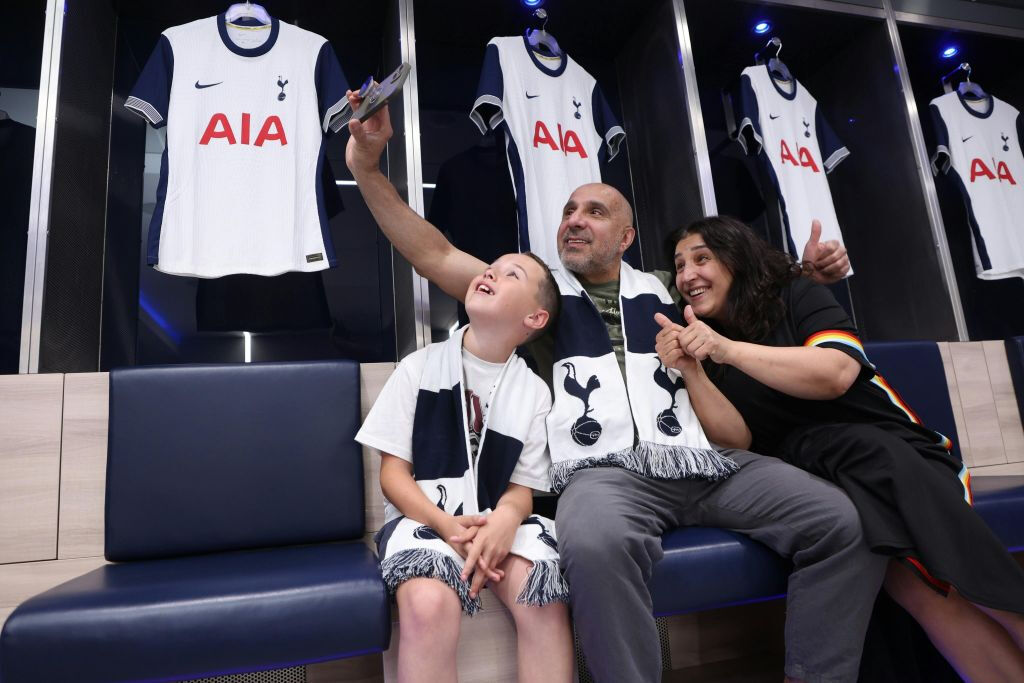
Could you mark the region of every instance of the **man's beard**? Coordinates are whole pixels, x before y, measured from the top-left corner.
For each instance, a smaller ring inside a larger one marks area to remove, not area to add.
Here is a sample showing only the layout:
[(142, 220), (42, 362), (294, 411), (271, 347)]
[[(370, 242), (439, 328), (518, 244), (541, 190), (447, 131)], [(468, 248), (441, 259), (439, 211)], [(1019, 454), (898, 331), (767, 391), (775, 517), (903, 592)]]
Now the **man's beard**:
[(559, 256), (562, 264), (570, 271), (575, 274), (585, 276), (605, 270), (614, 262), (616, 255), (614, 252), (607, 254), (599, 254), (592, 249), (587, 253), (575, 253), (564, 250)]

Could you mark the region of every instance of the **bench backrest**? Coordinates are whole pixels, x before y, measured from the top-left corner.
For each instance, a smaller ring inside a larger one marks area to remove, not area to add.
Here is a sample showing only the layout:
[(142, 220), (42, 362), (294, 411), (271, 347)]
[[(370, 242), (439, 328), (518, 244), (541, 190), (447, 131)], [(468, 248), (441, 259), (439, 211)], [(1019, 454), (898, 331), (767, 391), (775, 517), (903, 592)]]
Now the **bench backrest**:
[(876, 366), (877, 370), (919, 417), (925, 426), (942, 434), (952, 440), (956, 454), (960, 457), (959, 441), (942, 360), (937, 344), (930, 341), (912, 341), (908, 342), (874, 342), (865, 344), (865, 351), (870, 361)]
[(220, 551), (355, 539), (364, 535), (364, 493), (361, 449), (352, 439), (360, 424), (359, 364), (347, 361), (176, 366), (122, 369), (111, 371), (105, 526), (105, 556), (112, 561), (140, 560)]

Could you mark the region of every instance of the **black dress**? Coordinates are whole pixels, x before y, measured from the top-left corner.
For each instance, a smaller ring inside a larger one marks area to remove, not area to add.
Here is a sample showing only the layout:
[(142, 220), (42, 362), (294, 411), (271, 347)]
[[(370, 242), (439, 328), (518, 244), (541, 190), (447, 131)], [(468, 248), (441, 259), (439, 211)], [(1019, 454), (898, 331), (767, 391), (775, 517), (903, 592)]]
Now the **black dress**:
[(1024, 613), (1024, 572), (981, 518), (971, 509), (968, 472), (946, 438), (924, 427), (896, 392), (875, 372), (858, 339), (855, 328), (828, 290), (801, 277), (782, 290), (787, 315), (760, 344), (772, 346), (818, 346), (840, 350), (861, 363), (862, 371), (845, 395), (833, 400), (805, 400), (773, 390), (731, 366), (709, 366), (709, 376), (743, 416), (753, 435), (752, 451), (774, 455), (844, 488), (859, 512), (867, 541), (875, 552), (901, 558), (935, 589), (945, 593), (951, 584), (968, 600), (988, 607)]

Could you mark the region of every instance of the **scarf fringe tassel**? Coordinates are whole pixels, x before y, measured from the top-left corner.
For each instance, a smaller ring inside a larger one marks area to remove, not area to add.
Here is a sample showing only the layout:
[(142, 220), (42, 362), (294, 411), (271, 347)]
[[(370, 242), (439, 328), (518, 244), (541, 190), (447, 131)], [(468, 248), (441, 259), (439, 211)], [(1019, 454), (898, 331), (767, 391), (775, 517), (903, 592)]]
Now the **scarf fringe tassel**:
[(516, 600), (517, 603), (533, 606), (543, 606), (558, 602), (569, 602), (569, 585), (561, 573), (558, 560), (540, 560), (534, 562), (532, 567)]
[(739, 470), (739, 466), (734, 460), (711, 449), (659, 444), (644, 441), (634, 447), (611, 453), (604, 456), (573, 459), (553, 464), (550, 471), (553, 489), (556, 493), (561, 492), (568, 484), (573, 474), (578, 470), (599, 467), (619, 467), (644, 476), (656, 479), (704, 479), (713, 481), (725, 478)]
[(461, 579), (461, 569), (453, 559), (437, 551), (421, 548), (401, 550), (385, 560), (381, 565), (384, 581), (389, 593), (393, 594), (402, 583), (413, 578), (434, 578), (451, 587), (456, 593), (466, 614), (473, 616), (481, 609), (480, 597), (470, 598), (470, 583)]

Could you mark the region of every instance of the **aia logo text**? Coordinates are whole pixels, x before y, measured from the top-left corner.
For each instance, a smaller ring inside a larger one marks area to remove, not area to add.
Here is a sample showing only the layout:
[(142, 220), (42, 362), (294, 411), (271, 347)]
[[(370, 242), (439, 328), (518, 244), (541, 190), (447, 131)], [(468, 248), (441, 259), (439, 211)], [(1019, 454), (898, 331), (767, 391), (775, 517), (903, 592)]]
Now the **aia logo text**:
[(230, 145), (240, 144), (260, 147), (269, 142), (277, 142), (282, 146), (288, 145), (283, 125), (279, 117), (275, 115), (269, 116), (263, 123), (255, 137), (251, 142), (251, 114), (242, 112), (241, 117), (238, 140), (226, 114), (216, 113), (211, 118), (199, 141), (199, 145), (209, 145), (212, 140), (223, 139)]
[(789, 163), (797, 167), (805, 167), (810, 168), (813, 173), (820, 173), (819, 169), (811, 153), (807, 147), (797, 145), (797, 154), (795, 157), (786, 142), (782, 139), (780, 152), (782, 165)]
[(990, 180), (995, 180), (999, 182), (1006, 181), (1013, 185), (1017, 184), (1008, 167), (1004, 161), (997, 161), (993, 158), (990, 159), (995, 169), (995, 173), (993, 173), (989, 166), (980, 158), (974, 158), (971, 163), (970, 174), (970, 182), (974, 183), (978, 177)]
[(535, 124), (535, 128), (532, 147), (537, 148), (543, 145), (556, 152), (561, 151), (566, 157), (571, 153), (578, 154), (581, 159), (587, 159), (588, 155), (576, 132), (570, 129), (563, 130), (561, 124), (557, 124), (557, 137), (552, 136), (548, 128), (543, 121), (538, 120)]

